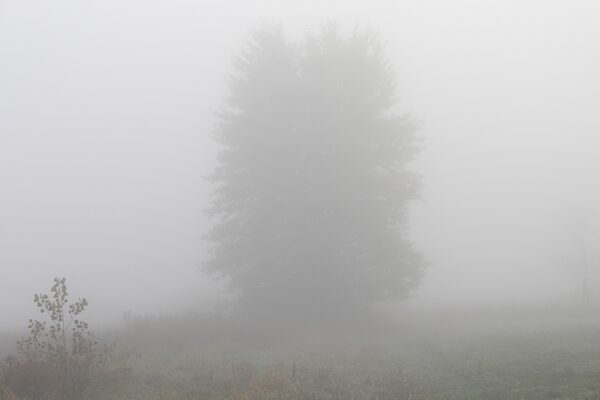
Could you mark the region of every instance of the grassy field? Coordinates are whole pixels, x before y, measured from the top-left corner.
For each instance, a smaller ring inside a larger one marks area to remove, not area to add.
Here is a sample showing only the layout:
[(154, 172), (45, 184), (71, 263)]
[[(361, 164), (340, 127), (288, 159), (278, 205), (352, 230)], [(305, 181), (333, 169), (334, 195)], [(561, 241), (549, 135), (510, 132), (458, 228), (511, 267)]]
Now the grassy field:
[(226, 321), (192, 315), (130, 320), (122, 329), (106, 333), (104, 337), (118, 344), (114, 360), (116, 373), (99, 398), (110, 399), (388, 399), (524, 399), (600, 399), (600, 318), (594, 310), (541, 311), (537, 310), (497, 310), (493, 312), (443, 312), (406, 315), (394, 323), (383, 326), (364, 326), (359, 329), (330, 331), (326, 334), (302, 331), (269, 337), (234, 329)]

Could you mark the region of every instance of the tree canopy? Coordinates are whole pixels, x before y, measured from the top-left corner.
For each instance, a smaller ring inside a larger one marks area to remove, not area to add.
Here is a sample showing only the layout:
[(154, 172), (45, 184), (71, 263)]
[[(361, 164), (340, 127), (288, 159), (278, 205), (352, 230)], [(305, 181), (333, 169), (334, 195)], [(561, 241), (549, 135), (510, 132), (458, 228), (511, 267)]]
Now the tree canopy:
[(217, 166), (211, 178), (216, 185), (209, 211), (215, 222), (209, 234), (210, 254), (204, 268), (225, 278), (237, 295), (237, 308), (251, 314), (321, 320), (353, 315), (366, 310), (375, 303), (405, 297), (419, 284), (424, 262), (407, 237), (407, 207), (418, 194), (419, 178), (407, 165), (418, 152), (415, 125), (409, 116), (393, 112), (397, 101), (394, 73), (384, 55), (379, 37), (368, 30), (345, 35), (334, 25), (327, 25), (317, 33), (309, 34), (300, 43), (287, 40), (280, 27), (267, 27), (254, 32), (251, 40), (235, 62), (227, 105), (220, 115), (220, 123), (213, 133), (221, 147)]

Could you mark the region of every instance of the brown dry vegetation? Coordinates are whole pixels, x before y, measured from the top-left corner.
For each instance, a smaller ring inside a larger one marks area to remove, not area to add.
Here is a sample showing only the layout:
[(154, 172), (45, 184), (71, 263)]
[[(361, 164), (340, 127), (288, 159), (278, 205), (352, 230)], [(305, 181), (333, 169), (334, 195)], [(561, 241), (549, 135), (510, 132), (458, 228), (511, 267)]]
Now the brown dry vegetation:
[[(148, 318), (128, 317), (120, 329), (103, 332), (102, 340), (116, 344), (111, 356), (77, 399), (235, 400), (274, 399), (282, 400), (361, 399), (367, 400), (420, 399), (460, 400), (473, 399), (600, 399), (600, 324), (594, 310), (583, 311), (567, 310), (553, 312), (536, 310), (493, 312), (488, 310), (484, 313), (428, 313), (404, 317), (395, 324), (373, 324), (322, 331), (294, 329), (276, 336), (272, 331), (247, 328), (223, 317), (188, 314)], [(2, 375), (1, 400), (24, 400), (28, 397), (17, 397), (11, 382), (25, 382), (29, 385), (41, 385), (53, 372), (39, 365), (27, 364)], [(61, 398), (42, 391), (28, 399), (51, 400)]]
[[(387, 325), (386, 329), (363, 329), (362, 333), (332, 332), (321, 334), (302, 332), (275, 340), (244, 340), (244, 332), (225, 319), (192, 315), (130, 320), (123, 328), (103, 335), (106, 340), (120, 342), (118, 356), (113, 361), (115, 369), (97, 384), (97, 392), (86, 394), (85, 399), (165, 399), (169, 400), (216, 399), (242, 400), (265, 399), (297, 400), (344, 399), (384, 400), (401, 399), (499, 399), (599, 399), (600, 394), (600, 325), (593, 311), (574, 315), (528, 311), (517, 315), (513, 312), (482, 316), (477, 315), (416, 317), (407, 319), (396, 325)], [(12, 399), (10, 392), (5, 390), (2, 400)], [(446, 321), (454, 321), (457, 325), (447, 325)]]

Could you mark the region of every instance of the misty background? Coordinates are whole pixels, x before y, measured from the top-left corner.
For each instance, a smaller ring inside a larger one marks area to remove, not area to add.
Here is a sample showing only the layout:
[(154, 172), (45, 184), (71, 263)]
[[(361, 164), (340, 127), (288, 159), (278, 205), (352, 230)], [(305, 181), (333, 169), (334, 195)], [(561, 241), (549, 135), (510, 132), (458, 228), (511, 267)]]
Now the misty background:
[(211, 187), (205, 177), (213, 169), (217, 146), (209, 138), (226, 95), (232, 60), (248, 39), (248, 32), (265, 20), (280, 21), (291, 36), (316, 29), (328, 17), (350, 29), (356, 24), (374, 27), (386, 43), (386, 52), (397, 75), (402, 109), (420, 121), (423, 150), (414, 166), (423, 176), (422, 200), (414, 205), (410, 220), (413, 240), (429, 261), (424, 283), (406, 306), (567, 306), (580, 304), (582, 272), (587, 263), (590, 302), (600, 302), (599, 256), (600, 190), (600, 116), (600, 5), (595, 1), (422, 1), (374, 2), (182, 1), (30, 1), (0, 0), (0, 284), (0, 330), (18, 328), (35, 312), (31, 300), (34, 292), (44, 291), (54, 276), (66, 276), (74, 296), (87, 296), (93, 321), (118, 321), (125, 310), (137, 313), (219, 309), (222, 287), (200, 271), (208, 220), (204, 214)]

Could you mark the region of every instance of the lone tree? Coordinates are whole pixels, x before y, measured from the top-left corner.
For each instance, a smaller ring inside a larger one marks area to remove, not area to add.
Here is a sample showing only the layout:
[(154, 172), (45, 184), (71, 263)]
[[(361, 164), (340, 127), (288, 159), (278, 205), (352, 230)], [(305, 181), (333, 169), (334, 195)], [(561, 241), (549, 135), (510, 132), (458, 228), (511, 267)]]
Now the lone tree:
[(85, 312), (89, 302), (84, 298), (70, 303), (68, 290), (65, 278), (55, 278), (49, 294), (35, 294), (33, 300), (42, 316), (41, 320), (29, 319), (29, 334), (17, 343), (17, 355), (6, 358), (0, 365), (0, 386), (6, 398), (62, 400), (83, 399), (99, 392), (100, 388), (109, 387), (110, 383), (103, 365), (109, 355), (109, 348), (98, 344), (87, 323), (81, 320), (81, 314)]
[(406, 238), (407, 206), (418, 195), (419, 179), (406, 167), (418, 151), (414, 125), (408, 116), (393, 114), (396, 99), (394, 74), (385, 58), (377, 36), (367, 31), (344, 36), (335, 25), (326, 25), (316, 34), (310, 34), (300, 43), (286, 40), (280, 27), (268, 27), (254, 32), (251, 40), (236, 62), (226, 109), (220, 114), (221, 122), (213, 133), (221, 148), (218, 158), (219, 164), (211, 177), (216, 186), (209, 212), (216, 222), (208, 235), (211, 250), (205, 269), (224, 277), (237, 295), (237, 309), (253, 317), (280, 318), (286, 316), (307, 321), (328, 321), (359, 315), (375, 303), (405, 297), (421, 280), (423, 259)]

